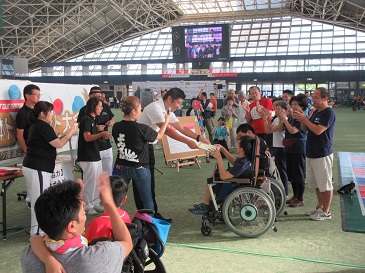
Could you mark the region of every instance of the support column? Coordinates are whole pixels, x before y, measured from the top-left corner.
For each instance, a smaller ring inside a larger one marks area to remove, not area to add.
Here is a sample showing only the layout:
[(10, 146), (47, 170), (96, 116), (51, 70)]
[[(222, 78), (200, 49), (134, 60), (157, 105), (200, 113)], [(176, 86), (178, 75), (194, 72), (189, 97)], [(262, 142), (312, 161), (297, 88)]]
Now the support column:
[(53, 76), (53, 67), (41, 67), (41, 72), (42, 76)]
[(147, 75), (147, 64), (141, 64), (141, 75)]
[(88, 65), (86, 66), (83, 65), (82, 68), (82, 75), (85, 76), (89, 76), (90, 72), (89, 66)]
[(101, 68), (101, 75), (108, 75), (109, 70), (108, 65), (102, 65)]
[(72, 74), (71, 70), (71, 66), (64, 66), (64, 76), (71, 76), (71, 72)]

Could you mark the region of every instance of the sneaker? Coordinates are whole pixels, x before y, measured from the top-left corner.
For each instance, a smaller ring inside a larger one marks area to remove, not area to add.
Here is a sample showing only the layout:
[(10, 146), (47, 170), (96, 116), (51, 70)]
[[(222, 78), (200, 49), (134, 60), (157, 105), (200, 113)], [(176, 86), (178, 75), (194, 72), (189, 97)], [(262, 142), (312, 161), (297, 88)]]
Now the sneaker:
[(188, 209), (192, 214), (199, 215), (204, 215), (208, 214), (209, 210), (209, 206), (204, 204), (205, 203), (202, 203), (195, 207), (194, 205), (194, 208)]
[(206, 163), (210, 163), (210, 157), (206, 157)]
[(323, 212), (322, 210), (322, 212), (314, 214), (310, 216), (309, 215), (309, 219), (317, 221), (325, 220), (329, 220), (333, 217), (331, 217), (331, 212)]
[(320, 208), (314, 207), (316, 208), (311, 209), (313, 210), (307, 211), (306, 210), (305, 215), (310, 216), (314, 214), (323, 212), (324, 211)]
[(297, 199), (296, 199), (288, 205), (290, 206), (288, 207), (300, 207), (304, 205), (304, 201)]
[(289, 204), (297, 199), (295, 196), (290, 197), (292, 198), (286, 200), (286, 204)]
[(31, 209), (31, 202), (29, 201), (30, 202), (26, 201), (26, 205), (28, 209)]
[(96, 205), (94, 205), (94, 210), (97, 212), (104, 212), (104, 207), (102, 205), (98, 204)]
[(98, 214), (96, 210), (93, 208), (89, 209), (88, 209), (85, 211), (86, 215), (97, 215)]

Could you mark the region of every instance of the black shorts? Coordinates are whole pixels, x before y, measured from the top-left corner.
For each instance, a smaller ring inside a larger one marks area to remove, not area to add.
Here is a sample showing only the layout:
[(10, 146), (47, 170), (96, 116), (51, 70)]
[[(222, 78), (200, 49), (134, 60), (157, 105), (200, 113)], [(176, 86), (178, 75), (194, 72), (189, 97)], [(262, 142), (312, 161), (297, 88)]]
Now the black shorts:
[(216, 113), (217, 112), (211, 112), (210, 116), (211, 114), (211, 118), (214, 118)]

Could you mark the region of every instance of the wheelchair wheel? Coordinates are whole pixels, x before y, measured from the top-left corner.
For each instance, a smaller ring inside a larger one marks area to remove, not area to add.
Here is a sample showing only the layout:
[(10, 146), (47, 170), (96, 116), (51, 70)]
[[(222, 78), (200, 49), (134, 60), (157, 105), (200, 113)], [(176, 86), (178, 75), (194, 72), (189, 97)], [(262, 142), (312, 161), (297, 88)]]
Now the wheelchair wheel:
[(161, 259), (162, 258), (156, 258), (158, 255), (153, 249), (149, 248), (149, 259), (153, 261), (151, 264), (149, 264), (143, 272), (146, 273), (165, 273), (167, 272)]
[(283, 211), (285, 207), (286, 202), (286, 198), (285, 189), (281, 182), (269, 177), (270, 178), (268, 178), (271, 184), (271, 188), (272, 194), (273, 194), (272, 199), (274, 203), (276, 211), (276, 216), (279, 216)]
[(230, 230), (241, 237), (250, 238), (255, 238), (260, 236), (273, 226), (275, 218), (275, 208), (273, 202), (269, 196), (269, 195), (260, 189), (249, 187), (240, 187), (227, 196), (224, 202), (222, 211), (223, 219)]
[(210, 227), (206, 225), (202, 225), (201, 229), (201, 233), (205, 236), (209, 236), (210, 235), (212, 230), (211, 229)]

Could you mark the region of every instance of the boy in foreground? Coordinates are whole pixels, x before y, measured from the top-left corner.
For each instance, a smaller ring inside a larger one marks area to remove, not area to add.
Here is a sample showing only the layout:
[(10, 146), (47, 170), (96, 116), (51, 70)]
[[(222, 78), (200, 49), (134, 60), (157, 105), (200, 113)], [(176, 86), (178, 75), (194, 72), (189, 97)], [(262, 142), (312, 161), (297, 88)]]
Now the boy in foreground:
[(35, 210), (39, 226), (47, 235), (47, 237), (35, 236), (31, 237), (31, 245), (24, 250), (21, 259), (22, 268), (23, 272), (58, 272), (76, 272), (80, 273), (101, 272), (121, 272), (124, 258), (129, 254), (133, 246), (129, 231), (119, 214), (116, 206), (114, 202), (109, 177), (106, 173), (101, 173), (100, 178), (99, 191), (104, 205), (105, 211), (109, 213), (115, 241), (113, 242), (100, 242), (92, 246), (87, 246), (87, 240), (81, 235), (85, 230), (86, 215), (85, 214), (85, 204), (82, 200), (82, 187), (79, 183), (71, 181), (64, 182), (51, 187), (44, 191), (37, 200), (35, 206)]

